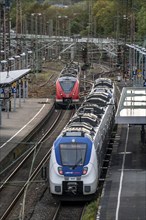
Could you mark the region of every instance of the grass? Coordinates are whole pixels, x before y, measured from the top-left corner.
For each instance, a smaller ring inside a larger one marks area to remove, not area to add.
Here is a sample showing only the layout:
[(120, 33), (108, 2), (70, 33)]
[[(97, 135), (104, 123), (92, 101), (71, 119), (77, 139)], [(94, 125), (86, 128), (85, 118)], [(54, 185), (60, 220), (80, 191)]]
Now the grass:
[(34, 73), (34, 72), (30, 74), (31, 80), (35, 83), (39, 82), (40, 81), (45, 81), (49, 79), (50, 76), (51, 78), (51, 75), (57, 73), (55, 72), (59, 72), (61, 71), (63, 67), (62, 63), (56, 62), (58, 63), (54, 62), (49, 62), (47, 63), (46, 64), (46, 70), (38, 73)]
[(93, 201), (86, 206), (88, 207), (86, 207), (83, 215), (82, 220), (95, 220), (96, 218), (97, 211), (98, 207), (98, 200), (94, 200), (96, 201)]

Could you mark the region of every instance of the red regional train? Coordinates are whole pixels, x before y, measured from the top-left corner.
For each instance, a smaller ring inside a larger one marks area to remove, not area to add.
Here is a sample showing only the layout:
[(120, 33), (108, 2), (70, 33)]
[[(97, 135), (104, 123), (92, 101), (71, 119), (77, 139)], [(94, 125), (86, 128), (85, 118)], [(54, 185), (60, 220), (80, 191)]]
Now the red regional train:
[(79, 94), (80, 90), (79, 87), (80, 67), (78, 63), (72, 62), (66, 65), (66, 66), (61, 72), (56, 82), (56, 94), (55, 105), (56, 109), (70, 107), (75, 107), (79, 102)]

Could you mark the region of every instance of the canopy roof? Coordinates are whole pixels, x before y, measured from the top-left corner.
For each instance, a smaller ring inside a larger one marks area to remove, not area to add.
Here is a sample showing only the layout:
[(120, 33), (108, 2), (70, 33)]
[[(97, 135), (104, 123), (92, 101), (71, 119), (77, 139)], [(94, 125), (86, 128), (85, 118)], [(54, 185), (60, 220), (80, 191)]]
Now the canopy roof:
[(115, 118), (116, 123), (119, 124), (146, 124), (146, 87), (124, 87), (122, 91), (121, 97), (119, 103)]
[(8, 71), (2, 72), (0, 72), (0, 86), (4, 86), (8, 84), (11, 84), (16, 81), (23, 77), (29, 73), (31, 69), (23, 69), (19, 70), (15, 70), (7, 72)]

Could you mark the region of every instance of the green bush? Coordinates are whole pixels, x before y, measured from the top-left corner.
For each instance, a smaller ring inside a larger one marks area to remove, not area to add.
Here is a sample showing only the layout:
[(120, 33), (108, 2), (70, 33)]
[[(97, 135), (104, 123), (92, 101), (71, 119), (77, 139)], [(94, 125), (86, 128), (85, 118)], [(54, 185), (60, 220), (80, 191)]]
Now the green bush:
[(83, 215), (82, 220), (95, 220), (96, 218), (98, 203), (96, 199), (95, 201), (94, 201), (90, 203), (89, 202), (89, 206), (88, 204)]

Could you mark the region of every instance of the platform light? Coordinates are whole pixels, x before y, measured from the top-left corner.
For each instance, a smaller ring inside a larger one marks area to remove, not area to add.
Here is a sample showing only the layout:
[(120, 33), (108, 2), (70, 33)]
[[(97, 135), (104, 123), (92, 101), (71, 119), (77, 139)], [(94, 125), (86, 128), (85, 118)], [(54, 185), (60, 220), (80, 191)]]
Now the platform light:
[(27, 51), (28, 54), (32, 54), (32, 51)]
[(5, 71), (5, 64), (7, 64), (7, 60), (1, 60), (0, 63), (2, 67), (2, 71)]
[(7, 60), (4, 60), (0, 61), (0, 63), (4, 64), (7, 63)]
[(14, 58), (19, 59), (20, 57), (21, 56), (18, 55), (14, 56)]
[(26, 55), (23, 51), (22, 55), (21, 53), (20, 56), (24, 57)]
[(11, 57), (7, 59), (10, 61), (14, 61), (15, 60), (14, 57)]

